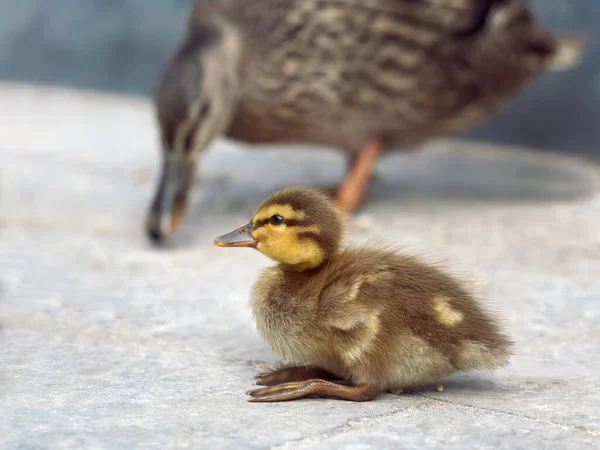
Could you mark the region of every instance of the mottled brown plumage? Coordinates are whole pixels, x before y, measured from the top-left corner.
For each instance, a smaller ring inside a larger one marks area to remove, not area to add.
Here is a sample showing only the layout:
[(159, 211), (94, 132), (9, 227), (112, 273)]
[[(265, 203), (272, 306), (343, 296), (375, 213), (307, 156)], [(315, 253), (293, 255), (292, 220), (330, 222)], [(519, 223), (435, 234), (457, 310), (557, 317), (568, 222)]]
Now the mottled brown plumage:
[[(272, 195), (257, 209), (248, 225), (218, 238), (214, 243), (221, 246), (253, 247), (280, 263), (264, 271), (252, 289), (251, 303), (258, 329), (262, 336), (290, 367), (257, 377), (257, 383), (270, 387), (250, 392), (254, 401), (280, 401), (311, 395), (324, 395), (350, 400), (367, 400), (386, 390), (397, 390), (439, 380), (457, 371), (498, 368), (508, 364), (512, 343), (500, 329), (497, 321), (461, 283), (438, 268), (395, 250), (370, 245), (341, 248), (342, 223), (339, 214), (326, 196), (316, 190), (305, 188), (288, 188)], [(350, 386), (339, 384), (340, 379)]]
[[(534, 19), (525, 0), (196, 0), (191, 12), (185, 38), (165, 70), (155, 97), (164, 153), (163, 171), (147, 223), (149, 236), (158, 241), (171, 234), (181, 222), (199, 153), (220, 135), (251, 143), (307, 143), (337, 148), (354, 157), (347, 178), (338, 191), (339, 208), (348, 212), (356, 206), (377, 156), (384, 151), (409, 148), (429, 139), (459, 133), (493, 112), (521, 88), (549, 67), (570, 65), (577, 55), (578, 39), (559, 39), (542, 29)], [(366, 148), (370, 156), (361, 157)]]

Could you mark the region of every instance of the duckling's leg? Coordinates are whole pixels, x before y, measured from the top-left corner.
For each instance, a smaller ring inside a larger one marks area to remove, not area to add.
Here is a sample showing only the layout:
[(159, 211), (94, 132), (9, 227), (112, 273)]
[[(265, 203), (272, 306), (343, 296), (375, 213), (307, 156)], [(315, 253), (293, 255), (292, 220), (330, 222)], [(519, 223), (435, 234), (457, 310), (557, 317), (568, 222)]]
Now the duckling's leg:
[(381, 145), (380, 141), (376, 139), (368, 140), (359, 153), (355, 156), (350, 168), (343, 183), (338, 187), (336, 203), (337, 207), (344, 212), (349, 213), (354, 211), (363, 197), (368, 186), (373, 167), (381, 153)]
[(150, 239), (157, 243), (172, 235), (180, 226), (185, 211), (190, 189), (193, 184), (196, 168), (196, 161), (194, 157), (186, 154), (165, 152), (163, 158), (163, 165), (156, 193), (147, 217), (146, 230)]
[(286, 383), (254, 390), (247, 392), (251, 397), (250, 402), (268, 402), (287, 401), (310, 396), (316, 396), (353, 401), (367, 401), (371, 400), (377, 396), (380, 390), (368, 385), (363, 385), (349, 386), (322, 379), (312, 379), (307, 381)]
[(260, 374), (256, 376), (254, 384), (265, 386), (271, 386), (284, 383), (303, 381), (317, 378), (329, 380), (338, 380), (343, 378), (318, 367), (302, 366), (300, 367), (291, 367), (283, 368)]

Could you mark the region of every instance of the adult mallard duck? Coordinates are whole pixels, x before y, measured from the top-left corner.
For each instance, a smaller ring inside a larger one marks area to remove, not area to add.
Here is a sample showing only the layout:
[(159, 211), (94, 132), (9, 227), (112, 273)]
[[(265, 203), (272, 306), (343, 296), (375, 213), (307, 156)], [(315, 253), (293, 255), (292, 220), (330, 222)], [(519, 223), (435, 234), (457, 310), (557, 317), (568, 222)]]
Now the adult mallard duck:
[(496, 110), (503, 102), (547, 68), (571, 64), (580, 51), (581, 40), (555, 37), (537, 24), (525, 0), (195, 0), (184, 39), (165, 69), (155, 97), (163, 154), (163, 162), (158, 186), (147, 220), (147, 234), (156, 242), (170, 236), (181, 224), (200, 153), (219, 135), (250, 143), (309, 143), (337, 148), (348, 153), (350, 162), (347, 176), (337, 189), (337, 205), (348, 213), (356, 208), (366, 190), (373, 165), (382, 152), (415, 146), (427, 139), (459, 133)]
[(370, 400), (383, 391), (395, 391), (439, 380), (457, 371), (488, 370), (505, 366), (512, 352), (512, 342), (501, 330), (496, 317), (488, 312), (463, 283), (436, 267), (390, 248), (370, 246), (341, 248), (342, 222), (340, 214), (324, 194), (309, 188), (288, 188), (270, 195), (258, 208), (247, 225), (217, 238), (214, 244), (224, 247), (252, 247), (280, 263), (263, 271), (252, 290), (251, 303), (257, 326), (262, 336), (289, 366), (257, 377), (256, 384), (267, 386), (251, 391), (251, 401), (281, 401), (316, 395), (359, 401)]

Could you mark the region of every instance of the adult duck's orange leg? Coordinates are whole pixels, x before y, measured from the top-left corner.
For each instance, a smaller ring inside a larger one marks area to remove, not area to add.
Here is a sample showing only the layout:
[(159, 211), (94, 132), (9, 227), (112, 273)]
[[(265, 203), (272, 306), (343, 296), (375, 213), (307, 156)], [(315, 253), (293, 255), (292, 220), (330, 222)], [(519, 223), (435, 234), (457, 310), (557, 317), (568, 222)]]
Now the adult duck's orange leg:
[(351, 166), (349, 169), (345, 179), (337, 189), (336, 198), (336, 206), (342, 211), (348, 213), (353, 212), (361, 201), (366, 191), (373, 168), (381, 153), (381, 142), (375, 138), (366, 142), (360, 151), (355, 157)]
[(363, 385), (349, 386), (322, 379), (313, 379), (305, 381), (286, 383), (254, 390), (247, 392), (251, 397), (250, 402), (270, 402), (287, 401), (301, 398), (309, 396), (316, 396), (361, 402), (371, 400), (377, 396), (379, 391), (373, 387), (368, 385)]

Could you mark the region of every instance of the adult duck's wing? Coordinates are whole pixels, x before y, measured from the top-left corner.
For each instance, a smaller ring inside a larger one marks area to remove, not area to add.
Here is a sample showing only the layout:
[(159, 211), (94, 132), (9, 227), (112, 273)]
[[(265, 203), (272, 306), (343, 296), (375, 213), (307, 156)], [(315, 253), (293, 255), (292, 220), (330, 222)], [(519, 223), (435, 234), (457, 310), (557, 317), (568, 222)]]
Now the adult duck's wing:
[(358, 8), (372, 9), (374, 11), (386, 12), (398, 19), (402, 19), (409, 25), (417, 27), (427, 27), (446, 35), (468, 36), (473, 35), (484, 29), (488, 20), (493, 7), (498, 6), (503, 8), (518, 4), (518, 7), (528, 9), (528, 0), (343, 0), (341, 1)]

